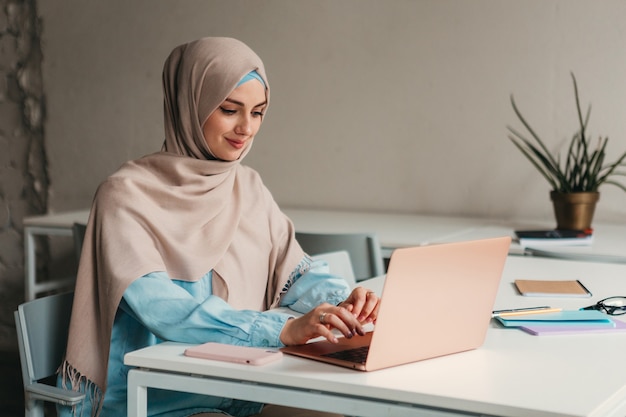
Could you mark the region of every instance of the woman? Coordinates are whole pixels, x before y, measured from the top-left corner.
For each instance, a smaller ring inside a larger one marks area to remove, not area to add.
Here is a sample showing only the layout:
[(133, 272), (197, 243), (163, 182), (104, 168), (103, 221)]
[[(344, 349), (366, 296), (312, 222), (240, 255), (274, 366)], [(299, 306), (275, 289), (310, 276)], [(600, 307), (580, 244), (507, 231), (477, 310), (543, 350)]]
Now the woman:
[[(351, 292), (343, 279), (327, 274), (306, 255), (295, 240), (292, 222), (281, 212), (256, 172), (242, 165), (269, 105), (270, 90), (261, 59), (244, 44), (231, 38), (204, 38), (175, 48), (166, 61), (163, 72), (165, 125), (165, 140), (161, 151), (127, 163), (99, 186), (92, 207), (79, 268), (66, 358), (58, 384), (90, 392), (84, 404), (73, 410), (60, 409), (60, 415), (99, 415), (103, 417), (126, 415), (126, 368), (123, 364), (124, 353), (167, 340), (190, 343), (217, 342), (250, 346), (279, 346), (303, 343), (319, 335), (336, 342), (333, 327), (347, 337), (363, 334), (363, 324), (374, 321), (379, 304), (376, 295), (360, 287)], [(234, 416), (258, 415), (264, 406), (245, 401), (156, 390), (149, 394), (149, 416), (187, 416), (205, 413), (227, 413)], [(297, 318), (271, 309), (282, 306), (303, 314)]]

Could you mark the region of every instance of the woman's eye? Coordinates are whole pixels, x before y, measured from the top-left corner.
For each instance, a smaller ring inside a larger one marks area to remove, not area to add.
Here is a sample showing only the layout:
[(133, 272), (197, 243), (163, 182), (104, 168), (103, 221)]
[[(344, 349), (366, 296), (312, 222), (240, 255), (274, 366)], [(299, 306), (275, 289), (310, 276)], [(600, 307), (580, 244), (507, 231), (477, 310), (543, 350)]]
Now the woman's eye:
[(222, 107), (220, 107), (221, 112), (227, 115), (231, 115), (236, 113), (236, 110), (229, 109)]
[(254, 114), (253, 115), (257, 117), (263, 117), (264, 113), (263, 111), (256, 111), (252, 113)]

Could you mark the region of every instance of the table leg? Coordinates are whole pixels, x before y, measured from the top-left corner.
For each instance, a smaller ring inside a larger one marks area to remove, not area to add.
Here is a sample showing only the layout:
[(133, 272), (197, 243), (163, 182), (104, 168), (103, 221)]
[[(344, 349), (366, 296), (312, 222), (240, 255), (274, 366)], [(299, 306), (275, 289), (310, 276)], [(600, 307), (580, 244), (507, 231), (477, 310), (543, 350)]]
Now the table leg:
[(147, 387), (140, 384), (140, 378), (136, 375), (137, 371), (131, 369), (128, 374), (128, 386), (127, 390), (128, 394), (128, 409), (127, 411), (128, 417), (147, 417)]
[(35, 291), (36, 267), (35, 266), (35, 250), (34, 235), (31, 228), (27, 227), (24, 230), (25, 265), (25, 301), (33, 300), (36, 296)]

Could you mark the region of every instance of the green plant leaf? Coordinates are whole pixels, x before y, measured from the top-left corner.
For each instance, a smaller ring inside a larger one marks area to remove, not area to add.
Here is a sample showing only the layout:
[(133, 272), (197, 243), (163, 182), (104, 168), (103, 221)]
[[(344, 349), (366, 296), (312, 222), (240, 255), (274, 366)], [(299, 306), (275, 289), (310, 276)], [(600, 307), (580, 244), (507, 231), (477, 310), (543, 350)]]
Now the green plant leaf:
[(626, 185), (611, 179), (615, 176), (626, 176), (626, 172), (615, 170), (619, 167), (626, 167), (626, 151), (614, 162), (609, 164), (605, 163), (606, 149), (608, 142), (608, 137), (598, 139), (598, 146), (592, 146), (591, 138), (586, 134), (591, 112), (591, 104), (587, 108), (586, 113), (583, 118), (577, 82), (573, 72), (570, 72), (572, 78), (578, 122), (578, 129), (572, 136), (567, 147), (567, 152), (562, 161), (558, 152), (553, 154), (523, 116), (518, 108), (513, 95), (510, 96), (511, 104), (516, 115), (530, 136), (529, 138), (508, 125), (508, 137), (513, 143), (549, 183), (553, 190), (561, 192), (573, 192), (596, 191), (600, 185), (604, 183), (614, 185), (626, 191)]

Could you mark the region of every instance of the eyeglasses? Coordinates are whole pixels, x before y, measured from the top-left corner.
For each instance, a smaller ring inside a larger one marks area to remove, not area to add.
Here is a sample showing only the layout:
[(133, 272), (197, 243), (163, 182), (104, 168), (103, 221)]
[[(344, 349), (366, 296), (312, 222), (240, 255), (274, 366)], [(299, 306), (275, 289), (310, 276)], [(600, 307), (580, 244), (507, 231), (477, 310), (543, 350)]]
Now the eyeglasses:
[(613, 316), (626, 314), (626, 296), (616, 296), (614, 297), (609, 297), (599, 301), (594, 305), (582, 308), (582, 310), (598, 310), (607, 314)]

